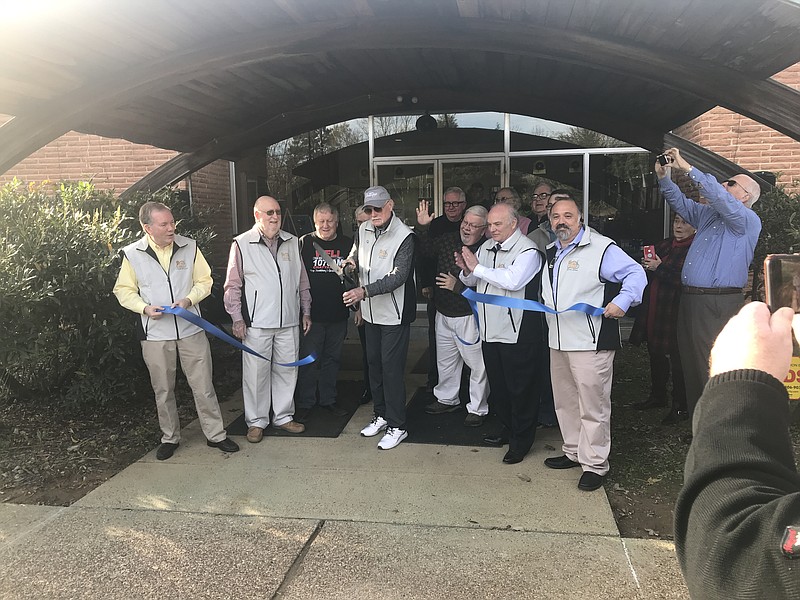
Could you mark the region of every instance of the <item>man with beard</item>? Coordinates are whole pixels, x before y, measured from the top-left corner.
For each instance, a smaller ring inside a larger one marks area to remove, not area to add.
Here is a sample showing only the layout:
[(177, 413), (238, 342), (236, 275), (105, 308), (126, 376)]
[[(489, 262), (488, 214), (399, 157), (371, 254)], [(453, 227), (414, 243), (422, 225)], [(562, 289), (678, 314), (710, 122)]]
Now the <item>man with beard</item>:
[[(487, 399), (489, 391), (477, 326), (469, 303), (461, 294), (465, 286), (457, 277), (460, 270), (455, 263), (455, 255), (464, 246), (475, 252), (484, 239), (483, 234), (486, 228), (487, 212), (483, 206), (472, 206), (465, 212), (458, 232), (450, 232), (434, 237), (428, 233), (428, 225), (435, 221), (429, 213), (428, 202), (422, 200), (417, 211), (418, 232), (421, 240), (421, 255), (435, 261), (437, 290), (435, 297), (436, 315), (436, 346), (438, 382), (433, 391), (436, 400), (424, 408), (428, 414), (440, 414), (457, 411), (460, 407), (459, 395), (462, 369), (465, 362), (470, 369), (470, 398), (464, 425), (475, 427), (482, 425), (488, 411)], [(464, 344), (476, 340), (475, 344)]]
[[(536, 368), (542, 349), (539, 339), (542, 334), (542, 313), (508, 308), (492, 304), (481, 304), (478, 310), (482, 352), (491, 391), (490, 404), (502, 423), (502, 431), (483, 437), (487, 444), (500, 447), (508, 443), (509, 449), (502, 461), (506, 464), (520, 463), (530, 450), (535, 439), (541, 378), (547, 374)], [(456, 265), (461, 269), (460, 279), (466, 286), (476, 286), (479, 293), (532, 300), (538, 299), (541, 274), (544, 260), (532, 241), (523, 235), (518, 228), (519, 216), (512, 204), (500, 202), (489, 211), (488, 223), (491, 239), (485, 241), (474, 254), (466, 245), (455, 256)]]
[(545, 466), (556, 469), (580, 467), (584, 470), (577, 487), (585, 492), (601, 488), (603, 479), (609, 468), (608, 457), (611, 445), (611, 389), (615, 351), (621, 347), (619, 320), (629, 308), (640, 303), (647, 281), (643, 268), (610, 239), (583, 227), (581, 211), (576, 201), (570, 197), (555, 202), (550, 209), (550, 221), (558, 239), (547, 248), (548, 273), (542, 278), (542, 300), (547, 307), (562, 311), (580, 302), (604, 308), (602, 316), (591, 316), (579, 311), (572, 311), (546, 316), (549, 332), (551, 375), (556, 412), (563, 439), (563, 456), (545, 459)]

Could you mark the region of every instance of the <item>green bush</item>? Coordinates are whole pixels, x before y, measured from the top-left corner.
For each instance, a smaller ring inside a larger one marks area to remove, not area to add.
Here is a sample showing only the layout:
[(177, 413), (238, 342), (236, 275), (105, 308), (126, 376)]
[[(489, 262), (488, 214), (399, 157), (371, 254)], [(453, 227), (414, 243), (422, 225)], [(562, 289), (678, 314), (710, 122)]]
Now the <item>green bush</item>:
[(199, 228), (176, 193), (168, 191), (121, 201), (110, 192), (96, 190), (90, 183), (63, 183), (54, 188), (24, 184), (15, 181), (0, 188), (0, 211), (3, 235), (0, 241), (0, 330), (4, 331), (0, 343), (0, 391), (7, 400), (32, 401), (69, 401), (80, 404), (103, 405), (129, 397), (141, 382), (137, 375), (143, 374), (139, 345), (135, 339), (135, 316), (121, 308), (111, 292), (119, 269), (119, 249), (142, 235), (137, 216), (139, 205), (150, 199), (164, 202), (172, 207), (177, 220), (185, 218), (179, 230), (197, 238), (201, 245), (212, 237), (210, 230)]
[(762, 220), (762, 230), (755, 250), (753, 264), (753, 299), (764, 301), (763, 282), (763, 263), (766, 255), (776, 253), (791, 253), (800, 252), (800, 217), (798, 213), (800, 206), (800, 194), (786, 192), (784, 186), (776, 186), (767, 193), (762, 195), (753, 208)]

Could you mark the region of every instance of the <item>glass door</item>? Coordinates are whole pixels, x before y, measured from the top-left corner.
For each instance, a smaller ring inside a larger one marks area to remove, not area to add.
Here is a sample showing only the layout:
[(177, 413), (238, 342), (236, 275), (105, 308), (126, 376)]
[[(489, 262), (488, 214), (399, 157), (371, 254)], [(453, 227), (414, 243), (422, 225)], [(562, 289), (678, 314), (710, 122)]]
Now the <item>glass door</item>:
[(395, 203), (394, 212), (406, 225), (413, 228), (416, 224), (416, 210), (421, 199), (426, 199), (435, 203), (437, 201), (436, 160), (408, 162), (393, 162), (376, 165), (377, 184), (386, 188)]
[[(503, 184), (503, 162), (502, 158), (489, 157), (478, 159), (439, 159), (441, 186), (441, 192), (452, 186), (461, 187), (466, 193), (468, 206), (480, 204), (488, 208), (492, 205), (495, 193)], [(437, 214), (441, 214), (441, 206), (437, 205)]]

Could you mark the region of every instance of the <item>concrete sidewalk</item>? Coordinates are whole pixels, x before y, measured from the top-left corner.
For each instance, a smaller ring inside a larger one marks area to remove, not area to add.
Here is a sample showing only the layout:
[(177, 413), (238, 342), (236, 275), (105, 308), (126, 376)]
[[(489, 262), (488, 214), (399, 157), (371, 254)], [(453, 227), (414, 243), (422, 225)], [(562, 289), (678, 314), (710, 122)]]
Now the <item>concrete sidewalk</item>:
[[(583, 493), (576, 488), (579, 472), (546, 470), (541, 461), (558, 453), (560, 441), (550, 430), (539, 436), (532, 452), (520, 465), (502, 465), (503, 449), (413, 444), (413, 434), (397, 448), (387, 452), (376, 450), (377, 438), (362, 438), (358, 432), (371, 416), (370, 406), (362, 406), (339, 438), (268, 437), (255, 446), (238, 437), (242, 450), (230, 456), (208, 447), (196, 421), (184, 429), (181, 446), (172, 459), (160, 463), (153, 451), (69, 508), (1, 504), (0, 509), (0, 598), (311, 598), (460, 599), (489, 598), (689, 598), (670, 543), (657, 540), (621, 540), (605, 492)], [(240, 396), (224, 403), (226, 422), (234, 419), (242, 409)], [(408, 373), (409, 396), (424, 377)], [(423, 345), (414, 343), (408, 365), (414, 365)], [(360, 372), (343, 372), (342, 377), (360, 378)]]

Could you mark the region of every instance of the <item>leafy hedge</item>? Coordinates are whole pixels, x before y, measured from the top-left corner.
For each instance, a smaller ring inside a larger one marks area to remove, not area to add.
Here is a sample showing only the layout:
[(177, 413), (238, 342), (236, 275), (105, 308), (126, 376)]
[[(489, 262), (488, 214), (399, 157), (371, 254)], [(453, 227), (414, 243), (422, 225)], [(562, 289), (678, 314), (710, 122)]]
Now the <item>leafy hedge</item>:
[(776, 186), (766, 194), (762, 194), (759, 200), (753, 208), (762, 220), (762, 230), (755, 250), (753, 264), (753, 299), (764, 301), (763, 280), (763, 263), (766, 255), (776, 253), (795, 253), (800, 251), (800, 193), (787, 193), (783, 186)]
[(140, 382), (137, 375), (142, 375), (140, 349), (134, 334), (134, 316), (120, 307), (111, 291), (119, 269), (119, 249), (142, 235), (137, 216), (139, 206), (150, 198), (172, 206), (177, 221), (185, 218), (180, 232), (196, 237), (201, 245), (212, 237), (210, 230), (202, 229), (189, 215), (189, 209), (174, 192), (168, 191), (120, 202), (111, 192), (97, 190), (89, 182), (63, 183), (55, 187), (26, 185), (16, 180), (0, 188), (0, 229), (0, 312), (0, 392), (6, 399), (19, 401), (58, 400), (101, 406), (129, 397)]

